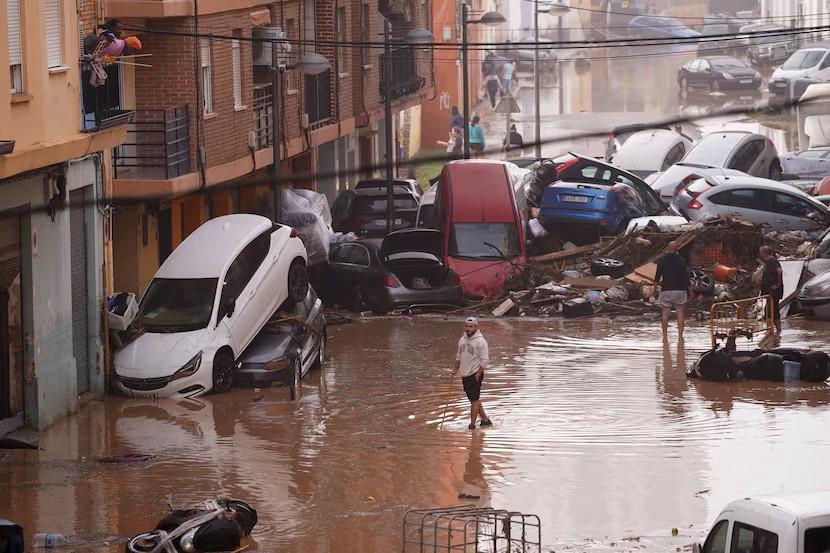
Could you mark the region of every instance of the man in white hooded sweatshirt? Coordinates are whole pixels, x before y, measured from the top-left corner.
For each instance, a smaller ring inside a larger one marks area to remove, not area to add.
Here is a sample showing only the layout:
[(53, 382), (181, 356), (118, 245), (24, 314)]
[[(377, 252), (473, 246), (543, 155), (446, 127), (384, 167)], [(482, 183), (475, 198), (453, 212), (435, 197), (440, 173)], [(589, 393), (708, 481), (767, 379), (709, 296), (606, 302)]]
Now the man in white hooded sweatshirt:
[(492, 423), (486, 414), (480, 400), (480, 392), (485, 370), (489, 361), (489, 350), (487, 342), (478, 328), (478, 320), (474, 317), (468, 317), (465, 322), (465, 332), (459, 340), (456, 358), (456, 367), (452, 374), (460, 373), (462, 379), (463, 387), (467, 396), (471, 403), (471, 408), (469, 429), (474, 429), (477, 417), (481, 419), (481, 426), (491, 426)]

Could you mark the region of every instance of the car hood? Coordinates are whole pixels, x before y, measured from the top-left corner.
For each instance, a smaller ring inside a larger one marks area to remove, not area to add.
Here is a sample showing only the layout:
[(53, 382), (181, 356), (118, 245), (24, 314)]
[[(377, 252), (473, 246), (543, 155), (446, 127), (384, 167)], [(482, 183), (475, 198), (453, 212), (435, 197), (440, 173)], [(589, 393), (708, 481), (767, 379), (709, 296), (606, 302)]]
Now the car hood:
[(385, 237), (380, 247), (380, 255), (384, 258), (398, 253), (409, 252), (419, 252), (430, 253), (437, 257), (442, 257), (443, 249), (443, 235), (441, 231), (435, 229), (421, 228), (419, 229), (405, 229), (393, 232)]
[[(510, 262), (503, 260), (472, 260), (448, 257), (448, 266), (459, 276), (465, 296), (482, 297), (497, 297), (502, 293), (505, 282), (513, 273), (514, 269)], [(512, 260), (516, 264), (521, 266), (527, 262), (523, 256)]]
[(204, 348), (211, 332), (207, 328), (194, 331), (174, 333), (144, 333), (114, 355), (114, 367), (117, 375), (135, 378), (153, 378), (170, 376), (181, 368)]
[(243, 365), (248, 364), (263, 364), (273, 360), (285, 357), (288, 353), (292, 338), (291, 334), (262, 331), (245, 351), (240, 360)]
[(824, 297), (830, 297), (830, 270), (813, 278), (806, 282), (803, 287), (800, 296), (805, 298)]
[(770, 78), (770, 81), (781, 80), (788, 80), (806, 77), (808, 72), (811, 68), (803, 69), (792, 69), (786, 70), (782, 68), (777, 68), (779, 69), (775, 70)]
[(759, 75), (753, 69), (747, 68), (725, 68), (716, 70), (720, 73), (727, 73), (731, 75), (736, 78), (754, 78)]

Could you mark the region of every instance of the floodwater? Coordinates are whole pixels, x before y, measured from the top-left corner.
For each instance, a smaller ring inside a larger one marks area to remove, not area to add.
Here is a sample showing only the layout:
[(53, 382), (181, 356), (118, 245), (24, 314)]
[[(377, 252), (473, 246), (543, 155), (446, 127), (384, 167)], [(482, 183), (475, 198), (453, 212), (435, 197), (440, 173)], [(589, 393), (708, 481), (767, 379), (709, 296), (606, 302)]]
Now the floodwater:
[[(652, 322), (533, 320), (484, 321), (481, 328), (491, 344), (492, 367), (486, 374), (483, 399), (495, 427), (467, 431), (467, 404), (458, 382), (449, 379), (461, 321), (400, 319), (373, 320), (331, 328), (330, 358), (323, 370), (306, 377), (298, 401), (289, 402), (287, 389), (244, 390), (187, 401), (151, 401), (110, 398), (89, 404), (81, 413), (40, 434), (41, 451), (0, 452), (0, 516), (20, 523), (28, 533), (53, 530), (73, 537), (75, 551), (120, 552), (127, 536), (152, 528), (168, 506), (185, 507), (219, 494), (248, 501), (260, 512), (251, 550), (296, 552), (400, 552), (403, 515), (410, 508), (443, 507), (468, 502), (541, 516), (544, 550), (603, 551), (668, 551), (700, 539), (717, 511), (729, 500), (755, 493), (830, 488), (825, 459), (830, 455), (830, 388), (825, 384), (748, 382), (733, 384), (686, 381), (683, 367), (708, 345), (705, 326), (688, 328), (685, 349), (662, 346), (658, 324)], [(827, 324), (785, 323), (784, 343), (830, 350)], [(156, 457), (143, 463), (103, 464), (98, 456), (145, 453)], [(461, 492), (480, 496), (480, 500), (459, 500)], [(446, 401), (450, 400), (443, 429), (440, 425)]]

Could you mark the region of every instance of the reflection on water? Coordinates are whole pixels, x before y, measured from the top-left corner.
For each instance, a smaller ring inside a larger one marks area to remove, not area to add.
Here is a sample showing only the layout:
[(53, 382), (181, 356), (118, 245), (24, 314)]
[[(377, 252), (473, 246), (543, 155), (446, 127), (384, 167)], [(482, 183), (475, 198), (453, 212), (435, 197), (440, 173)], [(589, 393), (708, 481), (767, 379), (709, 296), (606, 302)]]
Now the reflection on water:
[[(830, 453), (828, 388), (825, 384), (687, 382), (684, 367), (708, 345), (705, 327), (687, 328), (686, 347), (662, 343), (658, 324), (587, 321), (486, 321), (481, 328), (490, 342), (493, 367), (489, 370), (482, 398), (496, 426), (471, 432), (466, 429), (468, 404), (458, 382), (449, 380), (459, 322), (398, 320), (371, 321), (332, 329), (331, 362), (304, 381), (299, 401), (289, 402), (287, 390), (240, 391), (188, 401), (144, 401), (113, 398), (91, 404), (81, 413), (41, 434), (42, 451), (0, 452), (0, 518), (13, 518), (28, 531), (62, 531), (84, 544), (78, 551), (121, 552), (120, 539), (153, 526), (168, 506), (187, 506), (217, 494), (248, 500), (261, 514), (251, 547), (265, 551), (389, 551), (397, 549), (405, 510), (470, 502), (541, 515), (546, 545), (581, 547), (587, 538), (606, 542), (637, 535), (646, 549), (663, 550), (698, 537), (716, 510), (735, 497), (758, 492), (830, 487), (822, 461)], [(789, 343), (830, 349), (826, 327), (784, 328)], [(146, 463), (115, 465), (96, 462), (98, 456), (138, 452), (156, 456)], [(450, 402), (443, 430), (438, 428), (447, 398)], [(681, 538), (670, 538), (670, 528), (681, 527)]]

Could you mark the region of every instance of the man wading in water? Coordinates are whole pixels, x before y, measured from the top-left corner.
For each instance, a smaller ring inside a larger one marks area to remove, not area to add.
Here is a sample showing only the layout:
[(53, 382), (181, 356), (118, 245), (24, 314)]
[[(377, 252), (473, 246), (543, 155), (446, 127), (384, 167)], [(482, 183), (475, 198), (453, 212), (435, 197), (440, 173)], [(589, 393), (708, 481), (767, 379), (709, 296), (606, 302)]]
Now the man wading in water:
[(477, 417), (481, 418), (481, 426), (491, 426), (492, 422), (488, 418), (480, 401), (480, 392), (486, 366), (489, 361), (489, 347), (478, 327), (478, 320), (474, 317), (468, 317), (465, 322), (465, 332), (459, 340), (456, 358), (456, 367), (452, 374), (454, 375), (460, 371), (464, 390), (471, 403), (471, 408), (469, 429), (474, 429)]

